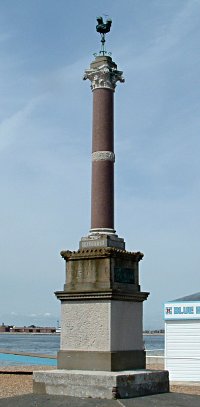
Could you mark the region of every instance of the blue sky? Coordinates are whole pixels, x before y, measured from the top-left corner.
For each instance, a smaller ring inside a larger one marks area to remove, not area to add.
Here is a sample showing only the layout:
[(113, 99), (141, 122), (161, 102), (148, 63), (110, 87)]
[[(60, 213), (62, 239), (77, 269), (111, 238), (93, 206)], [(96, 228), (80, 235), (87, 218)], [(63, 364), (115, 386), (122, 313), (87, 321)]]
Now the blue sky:
[(144, 307), (144, 328), (162, 326), (162, 306), (166, 301), (199, 291), (199, 269), (200, 258), (199, 241), (200, 219), (199, 215), (200, 185), (199, 135), (200, 123), (200, 56), (199, 49), (200, 27), (200, 0), (128, 0), (122, 1), (62, 0), (8, 0), (0, 2), (0, 221), (1, 228), (0, 239), (1, 274), (0, 297), (0, 322), (30, 324), (55, 324), (60, 315), (60, 305), (52, 292), (62, 289), (65, 278), (64, 263), (59, 254), (60, 250), (67, 249), (76, 250), (81, 237), (87, 235), (90, 227), (90, 169), (92, 96), (89, 83), (82, 80), (84, 71), (93, 59), (93, 53), (99, 51), (100, 39), (95, 29), (97, 15), (107, 14), (113, 19), (113, 26), (107, 37), (107, 49), (124, 74), (126, 82), (117, 86), (115, 97), (115, 151), (116, 155), (115, 174), (115, 225), (118, 235), (125, 238), (128, 250), (143, 252), (145, 256), (140, 265), (140, 279), (142, 290), (152, 292)]

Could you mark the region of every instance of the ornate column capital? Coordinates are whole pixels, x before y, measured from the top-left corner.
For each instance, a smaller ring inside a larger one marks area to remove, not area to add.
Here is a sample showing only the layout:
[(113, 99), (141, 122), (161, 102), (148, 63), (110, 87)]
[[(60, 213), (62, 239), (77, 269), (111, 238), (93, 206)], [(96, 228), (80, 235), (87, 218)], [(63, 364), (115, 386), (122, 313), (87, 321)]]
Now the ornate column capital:
[(86, 70), (83, 78), (84, 80), (89, 79), (91, 82), (91, 89), (94, 90), (98, 88), (105, 88), (110, 89), (114, 92), (116, 85), (116, 81), (125, 82), (125, 80), (123, 77), (123, 73), (122, 71), (118, 71), (116, 67), (112, 66), (108, 63), (105, 63), (97, 67), (93, 68), (91, 68)]

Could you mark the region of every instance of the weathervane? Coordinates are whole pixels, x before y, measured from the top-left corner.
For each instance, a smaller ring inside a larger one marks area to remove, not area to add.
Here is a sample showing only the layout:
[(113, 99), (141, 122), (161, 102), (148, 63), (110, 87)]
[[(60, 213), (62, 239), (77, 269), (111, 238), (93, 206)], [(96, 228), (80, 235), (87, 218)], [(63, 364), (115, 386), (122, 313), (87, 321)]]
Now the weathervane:
[(109, 32), (111, 27), (112, 21), (110, 18), (106, 20), (105, 24), (103, 21), (103, 17), (99, 16), (97, 19), (98, 24), (96, 26), (96, 31), (100, 33), (101, 35), (101, 43), (102, 43), (100, 52), (99, 53), (103, 55), (105, 55), (107, 53), (105, 49), (105, 34)]

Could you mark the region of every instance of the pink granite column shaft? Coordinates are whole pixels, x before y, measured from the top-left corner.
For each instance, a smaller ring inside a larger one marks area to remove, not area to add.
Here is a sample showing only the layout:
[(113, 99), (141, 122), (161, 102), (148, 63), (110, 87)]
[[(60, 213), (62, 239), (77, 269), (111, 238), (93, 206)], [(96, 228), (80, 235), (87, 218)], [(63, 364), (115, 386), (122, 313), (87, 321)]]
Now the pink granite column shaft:
[(114, 94), (113, 90), (108, 88), (97, 88), (93, 90), (93, 128), (92, 151), (92, 185), (91, 208), (91, 230), (107, 229), (114, 233), (114, 122), (113, 118), (114, 112), (113, 113)]
[(90, 233), (95, 234), (115, 234), (114, 225), (114, 163), (115, 159), (114, 150), (114, 93), (117, 81), (124, 82), (123, 72), (117, 70), (117, 66), (110, 56), (103, 55), (95, 56), (95, 60), (90, 64), (90, 68), (85, 71), (84, 80), (89, 79), (91, 82), (91, 88), (93, 92), (93, 127), (92, 150), (92, 179), (91, 214), (91, 226)]

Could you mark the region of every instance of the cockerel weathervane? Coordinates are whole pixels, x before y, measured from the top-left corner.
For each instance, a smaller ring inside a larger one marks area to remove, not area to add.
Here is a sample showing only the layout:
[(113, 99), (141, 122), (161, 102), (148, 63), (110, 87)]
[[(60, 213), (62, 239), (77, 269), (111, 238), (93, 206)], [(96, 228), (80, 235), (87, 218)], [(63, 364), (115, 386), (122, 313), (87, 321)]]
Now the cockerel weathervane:
[(100, 33), (101, 37), (101, 41), (102, 45), (101, 47), (100, 54), (104, 55), (106, 54), (105, 45), (105, 34), (109, 32), (111, 27), (112, 21), (109, 17), (104, 24), (103, 19), (100, 15), (97, 19), (98, 24), (96, 26), (96, 31)]

